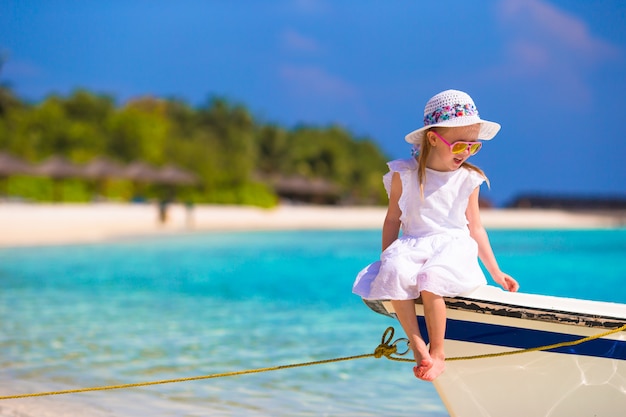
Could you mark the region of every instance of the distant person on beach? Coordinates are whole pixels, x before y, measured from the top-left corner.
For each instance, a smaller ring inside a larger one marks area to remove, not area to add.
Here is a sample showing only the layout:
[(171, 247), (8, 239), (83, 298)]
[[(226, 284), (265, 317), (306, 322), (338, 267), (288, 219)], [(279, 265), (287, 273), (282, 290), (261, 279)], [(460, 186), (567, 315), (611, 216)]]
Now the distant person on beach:
[[(491, 140), (500, 130), (499, 124), (481, 119), (472, 98), (466, 93), (455, 90), (447, 90), (436, 95), (427, 102), (424, 112), (424, 126), (408, 134), (404, 139), (414, 145), (414, 158), (388, 162), (390, 172), (382, 178), (389, 197), (389, 204), (382, 231), (382, 253), (379, 261), (369, 265), (359, 273), (354, 284), (353, 292), (366, 299), (389, 299), (407, 336), (416, 361), (414, 372), (417, 378), (431, 382), (445, 370), (444, 340), (446, 324), (446, 307), (443, 297), (453, 297), (470, 291), (488, 283), (477, 261), (480, 259), (495, 282), (508, 291), (517, 291), (519, 286), (515, 279), (500, 270), (479, 215), (479, 187), (487, 178), (481, 169), (467, 162), (468, 158), (478, 152), (483, 144), (479, 140)], [(422, 338), (416, 318), (415, 300), (421, 296), (430, 344), (430, 349)]]

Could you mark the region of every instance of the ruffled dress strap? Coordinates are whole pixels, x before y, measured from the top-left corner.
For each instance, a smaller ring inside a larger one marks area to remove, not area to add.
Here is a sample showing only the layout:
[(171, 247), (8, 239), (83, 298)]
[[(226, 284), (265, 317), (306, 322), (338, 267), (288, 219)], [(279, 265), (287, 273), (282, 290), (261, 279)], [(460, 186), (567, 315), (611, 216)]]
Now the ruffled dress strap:
[(486, 178), (482, 175), (475, 171), (471, 170), (468, 169), (469, 173), (469, 187), (472, 191), (486, 181)]
[(408, 201), (416, 200), (415, 194), (417, 191), (417, 172), (418, 163), (414, 157), (409, 159), (400, 159), (391, 161), (387, 164), (390, 170), (383, 178), (383, 182), (389, 198), (391, 193), (391, 186), (393, 174), (396, 172), (399, 174), (402, 186), (402, 191), (398, 203), (401, 212), (400, 219), (402, 232), (406, 233), (407, 222), (409, 222), (409, 213), (406, 207)]
[(403, 183), (403, 188), (405, 188), (405, 177), (413, 172), (417, 170), (417, 162), (415, 158), (411, 158), (407, 159), (400, 159), (391, 161), (387, 163), (389, 168), (389, 172), (383, 176), (383, 183), (388, 196), (390, 196), (391, 192), (391, 185), (393, 173), (396, 172), (400, 173), (401, 178)]

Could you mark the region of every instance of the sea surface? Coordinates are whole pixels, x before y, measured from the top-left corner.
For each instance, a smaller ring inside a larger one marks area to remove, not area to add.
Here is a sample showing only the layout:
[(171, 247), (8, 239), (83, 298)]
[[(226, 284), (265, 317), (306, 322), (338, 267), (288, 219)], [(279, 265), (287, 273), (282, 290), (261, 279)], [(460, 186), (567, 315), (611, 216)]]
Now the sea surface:
[[(396, 327), (396, 337), (403, 336), (399, 323), (371, 311), (351, 291), (352, 281), (360, 269), (378, 258), (381, 238), (379, 229), (348, 231), (304, 231), (212, 233), (129, 240), (98, 244), (0, 249), (0, 395), (41, 392), (208, 375), (373, 353), (388, 325)], [(372, 358), (355, 360), (254, 374), (136, 388), (0, 401), (0, 416), (24, 417), (77, 416), (414, 416), (440, 417), (448, 415), (432, 385), (412, 377), (412, 364)], [(626, 229), (576, 231), (542, 230), (517, 231), (489, 230), (492, 245), (502, 269), (517, 278), (523, 292), (626, 303)]]

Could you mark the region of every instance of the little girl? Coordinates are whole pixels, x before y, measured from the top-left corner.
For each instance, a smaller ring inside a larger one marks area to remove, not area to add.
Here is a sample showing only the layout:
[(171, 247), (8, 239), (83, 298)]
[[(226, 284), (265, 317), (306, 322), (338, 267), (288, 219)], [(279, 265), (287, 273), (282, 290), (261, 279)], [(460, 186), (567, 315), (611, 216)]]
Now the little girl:
[[(491, 140), (501, 128), (499, 124), (480, 119), (477, 108), (469, 95), (458, 90), (447, 90), (432, 97), (425, 106), (423, 127), (408, 134), (405, 139), (418, 149), (414, 158), (388, 162), (390, 172), (382, 178), (389, 197), (389, 204), (382, 231), (382, 252), (380, 260), (359, 272), (352, 291), (366, 299), (389, 299), (407, 336), (417, 364), (414, 368), (415, 377), (431, 382), (445, 370), (444, 338), (446, 325), (446, 307), (443, 297), (451, 297), (466, 293), (487, 283), (478, 262), (479, 257), (495, 282), (508, 291), (518, 291), (519, 285), (514, 279), (500, 270), (479, 215), (479, 186), (487, 179), (481, 169), (468, 163), (467, 159), (478, 152), (483, 144), (477, 140)], [(421, 336), (416, 317), (414, 299), (422, 298), (425, 320), (430, 342), (430, 350)]]

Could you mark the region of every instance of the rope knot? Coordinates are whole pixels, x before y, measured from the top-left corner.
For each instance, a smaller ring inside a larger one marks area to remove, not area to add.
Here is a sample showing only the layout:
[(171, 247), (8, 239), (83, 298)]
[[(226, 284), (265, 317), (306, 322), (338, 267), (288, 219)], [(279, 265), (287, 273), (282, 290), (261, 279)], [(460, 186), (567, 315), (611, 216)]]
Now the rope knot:
[(395, 331), (393, 327), (388, 327), (383, 334), (381, 339), (381, 343), (376, 348), (374, 352), (374, 358), (381, 358), (383, 355), (389, 359), (395, 359), (391, 356), (395, 354), (402, 355), (407, 353), (406, 351), (402, 353), (398, 353), (397, 344), (399, 342), (405, 341), (408, 342), (408, 339), (398, 339), (390, 344), (390, 343), (393, 338)]
[(382, 358), (380, 357), (385, 356), (388, 358), (392, 355), (396, 353), (398, 347), (394, 346), (380, 344), (374, 351), (374, 356), (377, 358)]

